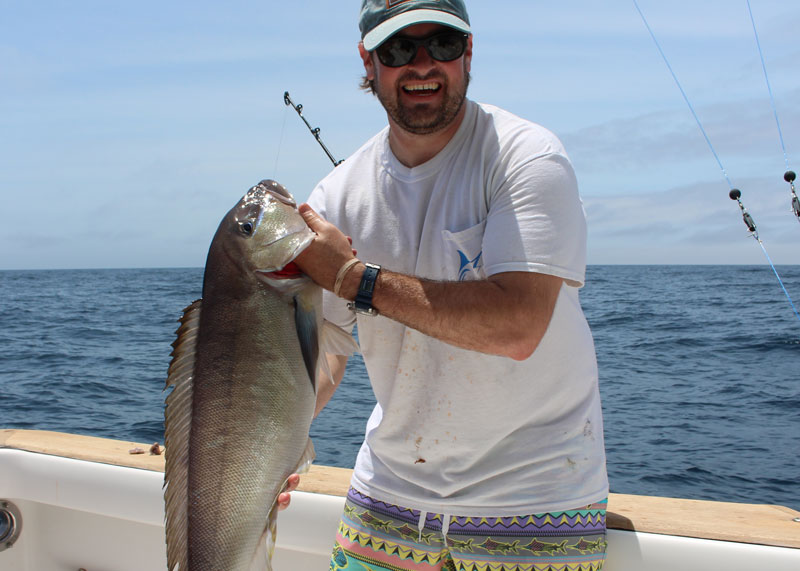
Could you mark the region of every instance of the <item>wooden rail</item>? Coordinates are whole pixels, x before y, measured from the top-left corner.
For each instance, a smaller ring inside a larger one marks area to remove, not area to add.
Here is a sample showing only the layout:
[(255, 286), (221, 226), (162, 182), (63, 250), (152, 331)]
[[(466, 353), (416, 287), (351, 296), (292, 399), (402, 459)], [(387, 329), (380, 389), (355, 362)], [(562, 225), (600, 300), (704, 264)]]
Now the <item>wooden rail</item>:
[[(608, 528), (687, 537), (796, 548), (800, 548), (800, 512), (782, 506), (747, 504), (620, 494), (610, 494), (607, 518)], [(0, 447), (154, 471), (164, 471), (164, 456), (149, 454), (150, 444), (134, 443), (80, 435), (41, 431), (0, 429)], [(350, 481), (351, 469), (312, 465), (311, 471), (301, 477), (300, 491), (342, 496), (346, 494)], [(131, 454), (130, 451), (137, 448), (145, 450), (145, 454)]]

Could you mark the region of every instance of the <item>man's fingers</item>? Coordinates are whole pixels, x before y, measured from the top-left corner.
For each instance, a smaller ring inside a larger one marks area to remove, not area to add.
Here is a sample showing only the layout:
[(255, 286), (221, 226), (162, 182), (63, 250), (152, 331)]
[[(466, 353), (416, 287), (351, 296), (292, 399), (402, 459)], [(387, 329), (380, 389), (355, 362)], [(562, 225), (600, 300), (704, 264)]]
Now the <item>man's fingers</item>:
[(319, 224), (323, 222), (322, 218), (306, 203), (299, 205), (298, 210), (304, 220), (311, 230), (316, 231)]
[(300, 476), (297, 474), (293, 474), (288, 478), (286, 488), (283, 492), (290, 492), (294, 491), (298, 487), (300, 480)]
[(291, 493), (299, 487), (300, 477), (298, 474), (292, 474), (287, 480), (286, 486), (283, 492), (279, 493), (277, 501), (279, 510), (284, 510), (290, 505), (291, 499)]

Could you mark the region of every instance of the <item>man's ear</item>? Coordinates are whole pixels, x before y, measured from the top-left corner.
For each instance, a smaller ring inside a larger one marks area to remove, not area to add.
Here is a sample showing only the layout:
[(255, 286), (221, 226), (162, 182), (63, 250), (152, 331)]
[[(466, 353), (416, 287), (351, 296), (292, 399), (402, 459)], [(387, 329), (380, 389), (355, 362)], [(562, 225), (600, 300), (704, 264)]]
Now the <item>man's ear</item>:
[(361, 56), (364, 67), (366, 74), (367, 80), (374, 81), (374, 63), (370, 53), (364, 47), (363, 42), (359, 42), (358, 47), (360, 56)]

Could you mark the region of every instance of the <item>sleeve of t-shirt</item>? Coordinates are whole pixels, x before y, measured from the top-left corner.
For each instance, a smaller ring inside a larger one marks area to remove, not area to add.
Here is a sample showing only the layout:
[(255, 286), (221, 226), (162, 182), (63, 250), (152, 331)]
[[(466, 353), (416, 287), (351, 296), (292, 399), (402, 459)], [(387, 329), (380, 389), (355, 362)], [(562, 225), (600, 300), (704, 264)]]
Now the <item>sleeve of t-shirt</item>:
[(577, 189), (577, 181), (569, 159), (562, 152), (547, 150), (515, 161), (513, 156), (506, 159), (507, 166), (489, 196), (490, 202), (483, 242), (484, 270), (487, 276), (507, 271), (525, 271), (545, 273), (563, 278), (569, 286), (583, 287), (585, 275), (586, 243), (586, 220)]

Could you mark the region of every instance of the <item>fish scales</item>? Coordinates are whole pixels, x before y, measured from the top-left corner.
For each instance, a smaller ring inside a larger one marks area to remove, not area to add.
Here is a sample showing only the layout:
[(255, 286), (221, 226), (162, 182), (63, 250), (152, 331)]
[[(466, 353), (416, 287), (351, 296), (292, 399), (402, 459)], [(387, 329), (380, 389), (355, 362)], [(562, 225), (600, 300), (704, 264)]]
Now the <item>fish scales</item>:
[[(256, 544), (261, 538), (270, 507), (288, 475), (295, 469), (305, 449), (315, 398), (312, 385), (305, 370), (293, 320), (270, 318), (283, 309), (268, 296), (256, 296), (255, 303), (239, 304), (227, 299), (207, 322), (201, 317), (201, 333), (198, 345), (197, 377), (205, 381), (195, 384), (192, 434), (190, 442), (190, 501), (195, 511), (194, 521), (215, 522), (214, 528), (203, 525), (196, 535), (198, 545), (190, 560), (213, 561), (215, 557), (233, 561), (237, 553), (224, 556), (224, 549), (237, 549), (240, 544)], [(210, 339), (204, 344), (202, 330), (215, 330), (221, 319), (229, 327), (237, 321), (249, 324), (247, 328), (232, 328), (233, 351)], [(286, 439), (286, 430), (306, 437)], [(265, 382), (253, 383), (251, 378), (261, 378)], [(204, 345), (209, 345), (209, 353), (204, 352)], [(250, 506), (264, 506), (260, 511)], [(282, 463), (275, 458), (286, 458)]]
[(185, 309), (174, 348), (166, 385), (174, 389), (166, 399), (165, 420), (166, 467), (165, 494), (168, 569), (186, 571), (269, 571), (278, 496), (289, 475), (311, 461), (314, 451), (307, 436), (315, 407), (315, 377), (321, 329), (321, 289), (302, 274), (285, 271), (286, 267), (314, 237), (300, 216), (291, 195), (275, 181), (263, 181), (251, 189), (223, 219), (208, 251), (202, 298)]

